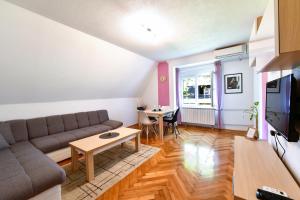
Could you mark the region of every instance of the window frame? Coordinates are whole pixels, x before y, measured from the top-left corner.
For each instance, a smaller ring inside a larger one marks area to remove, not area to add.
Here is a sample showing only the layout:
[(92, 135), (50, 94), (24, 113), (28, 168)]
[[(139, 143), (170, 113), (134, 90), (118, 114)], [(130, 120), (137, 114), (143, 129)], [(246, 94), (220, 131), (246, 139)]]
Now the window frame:
[[(181, 83), (181, 97), (182, 97), (181, 99), (182, 105), (186, 105), (187, 106), (192, 105), (196, 105), (197, 97), (197, 91), (198, 91), (196, 87), (197, 83), (197, 78), (193, 76), (186, 76), (182, 78)], [(194, 79), (195, 84), (194, 87), (194, 98), (190, 98), (195, 100), (195, 103), (187, 104), (183, 103), (184, 101), (184, 97), (183, 93), (184, 89), (183, 90), (184, 86), (184, 81), (187, 79)]]
[[(204, 72), (194, 73), (193, 75), (189, 75), (189, 74), (181, 76), (179, 80), (180, 80), (179, 88), (180, 96), (179, 94), (180, 102), (180, 106), (184, 108), (207, 108), (209, 109), (214, 108), (214, 70), (210, 70), (212, 71), (210, 73)], [(198, 79), (199, 77), (205, 75), (207, 75), (210, 74), (211, 80), (211, 86), (210, 90), (211, 94), (211, 101), (210, 105), (199, 105), (199, 96), (198, 91), (199, 93), (198, 83)], [(184, 80), (188, 78), (192, 78), (195, 79), (195, 103), (191, 104), (185, 104), (183, 94)]]

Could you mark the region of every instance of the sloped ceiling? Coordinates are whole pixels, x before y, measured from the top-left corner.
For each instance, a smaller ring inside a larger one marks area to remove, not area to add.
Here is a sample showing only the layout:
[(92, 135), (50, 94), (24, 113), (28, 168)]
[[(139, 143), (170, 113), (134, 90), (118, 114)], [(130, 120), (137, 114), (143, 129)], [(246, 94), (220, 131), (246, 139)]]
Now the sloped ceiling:
[(154, 69), (154, 61), (79, 31), (12, 4), (4, 1), (0, 1), (0, 92), (0, 104), (7, 104), (75, 100), (109, 98), (116, 98), (139, 97), (148, 81), (150, 72)]
[[(249, 39), (252, 24), (254, 19), (258, 16), (262, 15), (268, 0), (87, 0), (7, 0), (18, 5), (69, 26), (140, 54), (155, 60), (165, 60), (213, 50), (218, 48), (245, 42)], [(146, 11), (150, 9), (154, 10), (167, 21), (173, 33), (170, 37), (158, 44), (154, 45), (145, 44), (125, 33), (122, 24), (123, 19), (135, 12), (140, 11)]]

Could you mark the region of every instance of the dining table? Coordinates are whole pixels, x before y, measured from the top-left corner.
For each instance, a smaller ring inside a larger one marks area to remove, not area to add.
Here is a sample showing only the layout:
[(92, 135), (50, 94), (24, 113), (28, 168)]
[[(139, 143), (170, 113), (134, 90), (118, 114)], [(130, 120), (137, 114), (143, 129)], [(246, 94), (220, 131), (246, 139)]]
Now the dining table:
[(140, 113), (142, 112), (146, 113), (149, 117), (154, 117), (158, 120), (159, 132), (159, 138), (162, 143), (165, 140), (163, 139), (164, 133), (164, 124), (163, 119), (164, 117), (169, 115), (175, 112), (176, 110), (177, 109), (169, 108), (164, 108), (159, 110), (151, 109), (147, 109), (143, 111), (138, 111), (138, 121), (140, 129), (141, 127), (141, 120)]

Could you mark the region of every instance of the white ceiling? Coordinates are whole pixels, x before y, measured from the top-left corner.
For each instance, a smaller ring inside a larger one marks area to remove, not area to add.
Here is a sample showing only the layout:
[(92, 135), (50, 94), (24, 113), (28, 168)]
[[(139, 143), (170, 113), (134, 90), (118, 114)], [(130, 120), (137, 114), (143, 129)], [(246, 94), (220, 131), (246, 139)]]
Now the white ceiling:
[[(249, 39), (253, 21), (257, 16), (262, 15), (267, 4), (267, 0), (6, 0), (54, 20), (99, 38), (147, 57), (158, 61), (176, 58), (209, 51), (219, 48), (245, 42)], [(124, 19), (129, 16), (137, 12), (148, 12), (149, 10), (153, 11), (159, 15), (171, 33), (168, 37), (156, 44), (143, 43), (134, 36), (130, 35), (124, 28)]]

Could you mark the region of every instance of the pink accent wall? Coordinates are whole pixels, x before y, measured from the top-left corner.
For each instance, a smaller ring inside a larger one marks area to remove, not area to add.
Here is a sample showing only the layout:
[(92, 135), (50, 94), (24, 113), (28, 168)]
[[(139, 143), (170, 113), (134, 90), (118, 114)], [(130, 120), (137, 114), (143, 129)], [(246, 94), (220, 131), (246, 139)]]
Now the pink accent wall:
[(266, 99), (266, 84), (268, 80), (268, 72), (263, 72), (262, 75), (262, 128), (261, 139), (266, 140), (268, 139), (268, 125), (265, 119), (265, 115)]
[[(170, 103), (169, 98), (169, 66), (167, 62), (162, 62), (158, 63), (158, 101), (159, 105), (164, 106), (169, 106)], [(165, 81), (161, 81), (161, 77), (163, 76), (167, 79)]]

